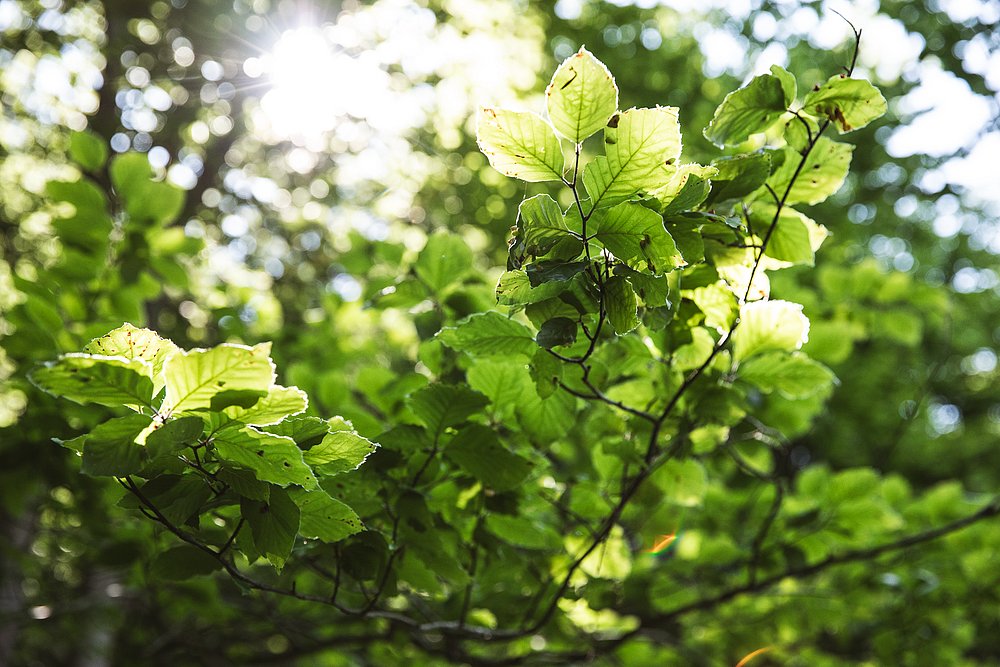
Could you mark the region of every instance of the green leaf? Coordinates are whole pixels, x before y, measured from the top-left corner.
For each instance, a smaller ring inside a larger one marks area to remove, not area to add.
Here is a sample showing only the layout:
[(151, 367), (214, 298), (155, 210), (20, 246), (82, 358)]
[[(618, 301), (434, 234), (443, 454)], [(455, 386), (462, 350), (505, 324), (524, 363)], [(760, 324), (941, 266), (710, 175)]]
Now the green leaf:
[(300, 526), (300, 509), (285, 490), (276, 487), (271, 489), (269, 501), (264, 502), (243, 498), (240, 503), (241, 513), (252, 531), (254, 545), (277, 569), (281, 569), (290, 554)]
[(172, 341), (163, 338), (150, 329), (138, 328), (128, 323), (123, 325), (98, 338), (91, 340), (84, 348), (84, 352), (97, 355), (123, 357), (131, 360), (138, 359), (149, 363), (149, 376), (153, 381), (153, 394), (158, 394), (163, 385), (162, 370), (165, 362), (178, 348)]
[[(540, 399), (546, 399), (552, 395), (558, 387), (562, 377), (562, 364), (544, 349), (539, 348), (533, 357), (530, 366), (530, 375), (535, 384), (536, 391)], [(528, 397), (533, 401), (533, 397)]]
[(473, 255), (464, 239), (457, 235), (444, 231), (438, 231), (430, 236), (414, 265), (414, 271), (424, 284), (436, 293), (457, 282), (473, 267)]
[(357, 469), (376, 448), (376, 445), (367, 439), (351, 431), (337, 431), (326, 435), (321, 442), (305, 451), (304, 460), (322, 474), (331, 475)]
[(525, 267), (526, 274), (532, 287), (537, 287), (549, 282), (565, 282), (574, 278), (589, 267), (589, 261), (562, 262), (564, 261), (547, 260), (536, 262)]
[(470, 387), (488, 397), (490, 402), (497, 411), (505, 411), (514, 407), (531, 394), (531, 386), (527, 370), (523, 364), (516, 364), (505, 360), (487, 359), (477, 359), (466, 372), (466, 379)]
[(710, 179), (714, 178), (716, 171), (715, 167), (702, 165), (695, 163), (688, 163), (674, 167), (669, 178), (662, 185), (647, 193), (644, 205), (652, 209), (665, 214), (689, 210), (699, 205), (709, 193)]
[(496, 295), (498, 303), (502, 305), (515, 306), (537, 303), (560, 295), (570, 286), (564, 282), (552, 282), (542, 284), (533, 288), (525, 270), (518, 269), (508, 271), (501, 275), (496, 288)]
[(618, 103), (618, 89), (608, 68), (582, 46), (577, 53), (564, 61), (556, 71), (546, 91), (548, 116), (559, 134), (577, 144), (601, 129), (616, 111)]
[(123, 357), (72, 353), (60, 356), (57, 361), (49, 362), (31, 372), (28, 378), (39, 388), (53, 395), (63, 397), (81, 404), (94, 403), (110, 407), (135, 406), (151, 407), (153, 385), (149, 375), (148, 363), (140, 359), (127, 359)]
[(169, 581), (179, 581), (210, 574), (222, 568), (220, 561), (204, 550), (192, 545), (183, 544), (169, 549), (158, 554), (150, 566), (150, 574), (156, 578)]
[(712, 120), (704, 131), (704, 136), (719, 147), (735, 145), (744, 142), (753, 134), (764, 132), (786, 111), (791, 100), (786, 99), (784, 78), (768, 74), (755, 77), (746, 86), (728, 94), (716, 110)]
[(147, 454), (146, 449), (135, 441), (138, 435), (150, 425), (151, 418), (143, 415), (134, 414), (123, 417), (115, 418), (101, 424), (87, 435), (83, 450), (82, 473), (93, 476), (107, 476), (122, 477), (137, 473), (141, 470)]
[(522, 516), (514, 516), (499, 514), (489, 514), (486, 518), (486, 528), (499, 538), (511, 545), (527, 549), (552, 551), (559, 550), (563, 547), (562, 537), (551, 527)]
[(182, 210), (185, 198), (185, 192), (169, 183), (151, 180), (153, 173), (146, 154), (131, 152), (117, 156), (112, 160), (110, 168), (111, 179), (117, 193), (124, 202), (126, 212), (134, 219), (151, 221), (163, 225), (173, 220)]
[(661, 274), (686, 265), (672, 238), (665, 228), (662, 217), (657, 213), (638, 204), (624, 203), (599, 213), (590, 221), (596, 224), (595, 238), (618, 258), (627, 262), (631, 260), (642, 260), (653, 274)]
[(166, 421), (160, 428), (149, 433), (145, 439), (145, 445), (151, 458), (173, 455), (190, 445), (196, 444), (204, 429), (203, 420), (197, 416), (190, 416)]
[(529, 461), (505, 449), (493, 431), (487, 427), (477, 424), (470, 424), (458, 432), (452, 439), (444, 450), (445, 456), (455, 463), (466, 472), (480, 481), (486, 486), (501, 492), (516, 488), (527, 476), (531, 468)]
[(152, 178), (153, 171), (145, 153), (127, 152), (114, 157), (111, 162), (109, 170), (112, 183), (115, 189), (120, 195), (127, 196), (140, 189), (143, 183)]
[(271, 484), (258, 480), (250, 470), (221, 466), (215, 476), (221, 481), (227, 484), (240, 496), (259, 501), (265, 501), (269, 499), (270, 495)]
[(540, 194), (523, 200), (519, 206), (519, 237), (523, 244), (523, 253), (529, 256), (540, 256), (548, 253), (557, 243), (582, 249), (582, 244), (574, 234), (580, 234), (580, 229), (571, 226), (557, 203), (548, 194)]
[(565, 436), (575, 423), (576, 419), (576, 407), (577, 399), (566, 391), (556, 391), (546, 398), (539, 400), (524, 401), (517, 406), (516, 413), (517, 419), (523, 429), (536, 443), (549, 443), (553, 440)]
[(108, 156), (108, 148), (103, 139), (89, 131), (75, 131), (70, 136), (69, 154), (71, 159), (89, 171), (96, 172), (104, 166)]
[(804, 99), (802, 111), (817, 117), (830, 119), (837, 127), (842, 134), (864, 127), (887, 112), (886, 101), (880, 92), (869, 81), (849, 78), (842, 74), (830, 78), (825, 84), (809, 92)]
[(425, 387), (410, 395), (407, 402), (409, 408), (420, 421), (431, 433), (435, 439), (448, 427), (462, 423), (469, 417), (477, 413), (488, 404), (487, 397), (463, 387), (441, 384), (434, 384)]
[[(187, 474), (188, 475), (162, 474), (151, 479), (140, 487), (142, 494), (167, 520), (176, 525), (185, 524), (197, 513), (212, 494), (211, 488), (205, 479), (199, 475)], [(120, 506), (135, 509), (143, 506), (135, 496), (128, 495), (118, 502)]]
[(445, 327), (436, 336), (446, 345), (474, 356), (500, 356), (519, 355), (530, 356), (536, 348), (531, 330), (527, 327), (495, 311), (490, 311), (472, 315), (458, 323), (455, 327)]
[[(774, 230), (770, 236), (765, 253), (767, 257), (794, 265), (801, 264), (813, 266), (815, 253), (828, 234), (826, 229), (798, 211), (786, 206), (782, 209)], [(763, 239), (772, 225), (777, 209), (775, 205), (766, 202), (754, 203), (750, 213), (750, 218), (755, 235)]]
[(274, 366), (269, 357), (270, 344), (251, 347), (232, 344), (224, 344), (211, 349), (198, 349), (177, 352), (168, 359), (164, 367), (166, 394), (161, 412), (170, 413), (210, 407), (214, 396), (227, 391), (257, 391), (263, 394), (268, 391), (275, 379)]
[(693, 459), (680, 460), (672, 459), (665, 463), (652, 474), (652, 482), (663, 492), (663, 500), (684, 507), (696, 507), (701, 505), (708, 488), (708, 479), (707, 474), (702, 464)]
[(305, 411), (308, 403), (308, 398), (305, 392), (295, 387), (285, 387), (276, 385), (269, 388), (267, 394), (257, 400), (249, 407), (229, 406), (222, 410), (232, 420), (245, 425), (264, 426), (277, 424), (288, 417)]
[(802, 312), (803, 307), (799, 304), (778, 300), (745, 303), (740, 310), (740, 322), (732, 337), (734, 360), (742, 361), (762, 352), (773, 351), (792, 351), (800, 348), (808, 337), (809, 321)]
[(670, 291), (669, 282), (669, 276), (652, 276), (647, 273), (636, 271), (624, 265), (617, 265), (614, 270), (615, 275), (627, 278), (639, 300), (646, 306), (651, 308), (667, 306)]
[(303, 454), (292, 439), (259, 431), (250, 426), (238, 429), (222, 429), (212, 439), (216, 453), (219, 458), (254, 472), (257, 479), (284, 487), (293, 484), (311, 489), (316, 487), (317, 483), (312, 471), (303, 458)]
[(536, 341), (539, 346), (546, 349), (550, 349), (554, 347), (566, 345), (571, 345), (576, 341), (577, 333), (577, 321), (564, 317), (556, 317), (543, 323), (536, 337)]
[(705, 315), (705, 325), (720, 331), (725, 331), (729, 329), (736, 315), (737, 307), (735, 295), (722, 281), (681, 293), (690, 298)]
[(786, 108), (790, 106), (795, 100), (797, 93), (797, 84), (793, 75), (781, 66), (775, 64), (770, 67), (770, 71), (772, 75), (778, 78), (781, 83), (784, 95), (784, 100)]
[(649, 109), (631, 109), (612, 116), (605, 130), (605, 156), (599, 156), (586, 166), (583, 176), (583, 183), (590, 198), (592, 209), (608, 207), (629, 199), (641, 192), (651, 192), (669, 182), (676, 169), (674, 165), (681, 155), (681, 138), (676, 107), (657, 107)]
[(606, 281), (604, 288), (605, 308), (607, 313), (608, 321), (619, 336), (635, 329), (640, 323), (637, 314), (637, 299), (634, 291), (627, 279), (621, 276), (614, 276)]
[[(783, 149), (785, 158), (768, 180), (769, 185), (781, 197), (788, 189), (787, 204), (804, 203), (812, 205), (823, 201), (840, 189), (848, 173), (854, 146), (834, 141), (825, 137), (820, 137), (806, 159), (804, 165), (796, 177), (796, 171), (803, 157), (789, 146)], [(788, 191), (794, 177), (794, 182)]]
[(317, 539), (329, 543), (337, 542), (362, 531), (363, 525), (357, 514), (348, 506), (321, 490), (311, 491), (293, 489), (288, 493), (300, 511), (300, 522), (298, 531), (303, 537)]
[(718, 203), (741, 198), (756, 190), (764, 184), (770, 174), (770, 157), (764, 153), (753, 153), (742, 155), (722, 158), (713, 162), (712, 166), (717, 169), (717, 175), (712, 179), (711, 190), (705, 202), (707, 206)]
[[(298, 415), (287, 418), (276, 424), (260, 429), (273, 434), (292, 438), (300, 447), (308, 447), (319, 443), (325, 435), (333, 430), (331, 423), (339, 419), (324, 420), (317, 417)], [(335, 430), (352, 430), (349, 428), (343, 429), (339, 428)]]
[(830, 369), (802, 354), (788, 354), (777, 352), (756, 356), (739, 367), (739, 378), (754, 385), (763, 392), (768, 393), (774, 391), (791, 400), (807, 398), (828, 388), (835, 380), (835, 376)]
[(558, 180), (563, 179), (564, 157), (559, 142), (551, 126), (537, 114), (482, 107), (478, 115), (477, 140), (480, 149), (487, 157), (491, 166), (502, 174), (530, 182)]

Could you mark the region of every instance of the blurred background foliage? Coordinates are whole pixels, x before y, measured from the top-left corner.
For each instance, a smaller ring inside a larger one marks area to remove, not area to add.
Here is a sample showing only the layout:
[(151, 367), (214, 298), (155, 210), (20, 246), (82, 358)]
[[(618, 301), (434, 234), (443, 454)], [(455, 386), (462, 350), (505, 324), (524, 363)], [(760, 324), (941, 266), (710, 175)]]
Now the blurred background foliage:
[[(813, 326), (806, 352), (833, 368), (841, 383), (825, 402), (769, 408), (766, 421), (788, 439), (787, 476), (821, 492), (834, 472), (870, 466), (904, 495), (926, 495), (929, 520), (961, 516), (960, 504), (999, 487), (1000, 395), (998, 391), (1000, 206), (994, 161), (1000, 145), (1000, 4), (974, 0), (815, 2), (736, 0), (502, 2), (450, 0), (321, 3), (263, 0), (0, 0), (0, 532), (0, 665), (176, 664), (225, 664), (230, 644), (243, 643), (248, 657), (291, 661), (300, 635), (337, 642), (318, 613), (263, 599), (238, 598), (230, 583), (137, 584), (157, 547), (150, 527), (113, 506), (120, 492), (77, 473), (78, 463), (49, 438), (68, 438), (100, 420), (93, 411), (43, 396), (24, 379), (32, 364), (71, 350), (125, 321), (153, 328), (183, 346), (271, 340), (283, 381), (307, 389), (319, 414), (343, 414), (365, 436), (377, 438), (443, 353), (430, 337), (444, 324), (491, 306), (518, 203), (527, 190), (489, 169), (474, 143), (475, 106), (495, 102), (542, 108), (541, 92), (554, 65), (584, 44), (616, 74), (624, 107), (662, 104), (680, 107), (685, 160), (707, 163), (719, 154), (700, 134), (723, 95), (772, 64), (783, 64), (802, 82), (822, 82), (850, 58), (851, 34), (839, 11), (864, 31), (857, 75), (876, 82), (890, 102), (890, 114), (856, 134), (853, 170), (842, 192), (807, 213), (834, 233), (812, 267), (775, 274), (772, 294), (803, 303)], [(725, 664), (763, 643), (780, 645), (803, 664), (993, 664), (1000, 653), (997, 573), (982, 560), (1000, 545), (1000, 526), (985, 524), (921, 550), (907, 566), (858, 564), (831, 571), (813, 599), (806, 588), (721, 606), (685, 627), (665, 626), (663, 639), (624, 644), (616, 664)], [(426, 299), (413, 265), (431, 232), (458, 233), (470, 250), (461, 288)], [(333, 652), (321, 664), (393, 664), (408, 652), (378, 641), (356, 654)], [(719, 531), (738, 533), (739, 502), (719, 496)], [(860, 472), (853, 493), (872, 493), (873, 483)], [(102, 156), (138, 152), (109, 169)]]

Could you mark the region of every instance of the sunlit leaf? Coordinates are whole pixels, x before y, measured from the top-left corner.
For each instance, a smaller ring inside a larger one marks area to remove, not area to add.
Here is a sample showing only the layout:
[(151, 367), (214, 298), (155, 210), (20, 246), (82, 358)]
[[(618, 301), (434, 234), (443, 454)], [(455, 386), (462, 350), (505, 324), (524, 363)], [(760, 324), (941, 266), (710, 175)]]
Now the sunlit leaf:
[(704, 131), (705, 137), (720, 147), (742, 143), (753, 134), (766, 131), (787, 110), (789, 102), (786, 97), (786, 82), (781, 78), (768, 73), (754, 78), (745, 87), (728, 94), (716, 110), (713, 119)]
[(224, 429), (214, 436), (212, 442), (218, 458), (252, 471), (258, 480), (284, 487), (292, 484), (308, 488), (316, 488), (316, 480), (312, 471), (303, 458), (303, 453), (290, 438), (260, 431), (250, 427), (237, 429)]
[(211, 349), (198, 349), (178, 352), (169, 357), (164, 368), (166, 394), (161, 411), (171, 413), (187, 410), (210, 407), (215, 396), (223, 392), (256, 391), (263, 395), (270, 389), (275, 377), (274, 367), (269, 357), (270, 344), (251, 347), (232, 344), (224, 344)]
[(834, 123), (842, 134), (864, 127), (887, 112), (887, 106), (884, 97), (871, 83), (865, 80), (849, 78), (842, 74), (832, 77), (817, 89), (810, 91), (804, 99), (802, 111), (821, 118), (826, 117)]
[(298, 507), (300, 512), (298, 531), (303, 537), (317, 539), (329, 543), (338, 542), (361, 531), (363, 526), (358, 516), (350, 507), (321, 490), (309, 491), (294, 489), (287, 493)]
[(766, 393), (776, 391), (790, 399), (799, 399), (808, 397), (829, 387), (835, 378), (833, 372), (825, 366), (800, 353), (790, 354), (775, 352), (752, 357), (739, 367), (739, 378), (754, 385)]
[(150, 406), (153, 394), (153, 386), (150, 376), (150, 364), (142, 359), (127, 359), (123, 357), (72, 353), (61, 356), (57, 361), (49, 362), (31, 372), (28, 376), (34, 384), (48, 393), (65, 398), (81, 404), (94, 403), (111, 407), (117, 407), (125, 405)]
[(358, 468), (375, 449), (376, 445), (367, 439), (351, 431), (339, 431), (326, 434), (321, 442), (306, 450), (303, 456), (306, 463), (312, 466), (321, 474), (328, 475), (349, 471)]
[(640, 205), (632, 203), (624, 203), (601, 212), (592, 219), (596, 227), (593, 233), (600, 242), (618, 258), (626, 261), (635, 260), (642, 260), (652, 273), (661, 274), (686, 264), (669, 233), (665, 229), (662, 217), (655, 212)]
[(608, 207), (629, 199), (642, 192), (651, 192), (666, 184), (673, 175), (681, 150), (681, 138), (676, 107), (658, 107), (646, 109), (631, 109), (612, 116), (605, 129), (605, 156), (599, 156), (585, 167), (583, 181), (593, 209)]
[(492, 167), (503, 174), (531, 182), (561, 180), (563, 176), (564, 158), (559, 142), (551, 126), (537, 114), (484, 107), (479, 110), (477, 130), (477, 139), (480, 149), (487, 157)]
[(854, 146), (834, 141), (825, 137), (820, 137), (799, 170), (802, 157), (796, 150), (786, 147), (783, 151), (784, 159), (767, 181), (770, 186), (781, 198), (788, 191), (786, 203), (791, 204), (799, 203), (814, 204), (821, 202), (840, 189), (848, 173)]
[(746, 303), (740, 308), (740, 323), (732, 337), (734, 360), (741, 361), (754, 355), (769, 351), (791, 351), (799, 349), (808, 338), (809, 321), (802, 312), (802, 305), (780, 300), (771, 300)]
[(582, 47), (578, 52), (564, 61), (556, 71), (546, 91), (548, 115), (557, 132), (574, 143), (579, 143), (602, 128), (617, 110), (618, 100), (618, 89), (609, 70), (587, 50)]

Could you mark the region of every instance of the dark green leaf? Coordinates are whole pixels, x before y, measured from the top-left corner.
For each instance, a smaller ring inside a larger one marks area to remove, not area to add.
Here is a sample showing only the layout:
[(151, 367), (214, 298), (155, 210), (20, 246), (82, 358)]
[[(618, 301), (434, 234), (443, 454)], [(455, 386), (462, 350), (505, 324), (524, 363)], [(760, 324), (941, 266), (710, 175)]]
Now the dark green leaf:
[(525, 269), (530, 285), (534, 288), (546, 283), (556, 281), (565, 282), (575, 277), (587, 269), (589, 262), (585, 261), (569, 262), (553, 261), (540, 261), (526, 266)]
[(271, 487), (269, 500), (264, 502), (243, 498), (241, 502), (241, 514), (246, 520), (252, 532), (255, 547), (278, 569), (282, 568), (290, 553), (300, 526), (300, 509), (283, 488)]
[(416, 392), (409, 397), (407, 404), (416, 417), (437, 437), (445, 428), (462, 423), (469, 417), (475, 414), (488, 404), (487, 397), (463, 387), (441, 384), (432, 384)]
[(147, 457), (146, 449), (135, 441), (139, 434), (151, 424), (151, 417), (134, 414), (123, 417), (112, 419), (96, 427), (86, 438), (83, 451), (82, 471), (86, 474), (96, 476), (110, 476), (121, 477), (138, 473)]
[(74, 353), (61, 356), (58, 360), (37, 368), (29, 374), (30, 380), (37, 386), (48, 393), (66, 398), (78, 403), (96, 403), (111, 407), (121, 407), (126, 405), (151, 406), (153, 385), (149, 375), (149, 365), (141, 360), (130, 360), (123, 358)]
[(770, 160), (767, 154), (761, 153), (754, 153), (715, 160), (712, 164), (719, 172), (712, 180), (711, 192), (706, 200), (707, 205), (741, 198), (756, 190), (764, 184), (770, 174)]
[(160, 427), (147, 435), (146, 440), (146, 447), (151, 458), (155, 458), (175, 454), (188, 446), (196, 444), (204, 428), (204, 421), (196, 415), (169, 420)]
[(571, 319), (563, 317), (559, 317), (547, 321), (542, 325), (536, 337), (536, 341), (539, 346), (548, 349), (559, 346), (572, 344), (576, 341), (577, 331), (577, 322)]
[(185, 544), (173, 547), (157, 555), (152, 564), (150, 570), (151, 575), (156, 578), (171, 581), (185, 580), (197, 576), (208, 575), (222, 568), (220, 561), (204, 550), (194, 546)]
[(631, 285), (624, 276), (614, 276), (605, 282), (604, 288), (605, 304), (608, 320), (617, 334), (622, 335), (636, 328), (640, 323), (637, 314), (637, 301), (635, 293)]
[(605, 211), (591, 219), (596, 225), (596, 238), (617, 257), (623, 261), (642, 260), (653, 274), (661, 274), (686, 264), (676, 247), (674, 241), (664, 226), (662, 217), (654, 211), (633, 203), (624, 203)]
[(487, 427), (475, 423), (465, 427), (455, 435), (444, 450), (445, 456), (454, 462), (466, 472), (480, 481), (485, 485), (498, 491), (506, 491), (514, 488), (522, 482), (530, 471), (531, 465), (529, 461), (507, 450), (499, 441), (495, 433)]

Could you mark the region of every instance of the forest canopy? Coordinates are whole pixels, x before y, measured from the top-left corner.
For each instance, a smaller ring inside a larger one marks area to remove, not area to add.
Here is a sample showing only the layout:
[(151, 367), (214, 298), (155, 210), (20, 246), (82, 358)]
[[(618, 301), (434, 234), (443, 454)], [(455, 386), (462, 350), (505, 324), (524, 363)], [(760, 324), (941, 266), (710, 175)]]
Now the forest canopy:
[(1000, 145), (1000, 8), (977, 0), (611, 2), (446, 0), (319, 3), (264, 0), (0, 0), (0, 665), (444, 664), (755, 665), (994, 665), (1000, 652), (998, 381), (1000, 202), (991, 161)]

